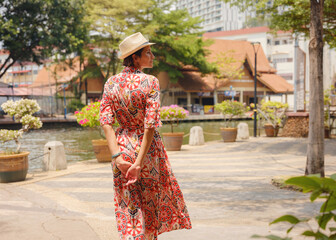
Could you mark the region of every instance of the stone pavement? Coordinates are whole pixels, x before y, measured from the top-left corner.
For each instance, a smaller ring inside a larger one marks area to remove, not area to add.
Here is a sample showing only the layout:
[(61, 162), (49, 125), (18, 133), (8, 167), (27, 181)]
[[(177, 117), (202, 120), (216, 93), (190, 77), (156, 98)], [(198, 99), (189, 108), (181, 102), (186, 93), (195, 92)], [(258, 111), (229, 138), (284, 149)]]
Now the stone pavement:
[[(318, 211), (320, 203), (309, 203), (308, 195), (291, 191), (278, 189), (270, 184), (272, 178), (279, 176), (303, 175), (306, 158), (306, 139), (280, 138), (266, 138), (262, 137), (234, 143), (211, 142), (199, 147), (184, 146), (181, 152), (169, 152), (169, 158), (185, 197), (193, 225), (193, 230), (180, 230), (160, 235), (159, 240), (242, 240), (249, 239), (252, 234), (284, 234), (286, 225), (276, 225), (269, 227), (268, 223), (274, 219), (284, 214), (294, 214), (300, 216), (310, 216)], [(82, 161), (68, 166), (68, 170), (30, 174), (27, 181), (7, 184), (0, 184), (0, 240), (52, 240), (56, 239), (65, 240), (117, 240), (113, 203), (113, 186), (111, 169), (109, 164), (99, 164), (94, 161)], [(336, 139), (326, 139), (326, 171), (328, 175), (336, 172)]]

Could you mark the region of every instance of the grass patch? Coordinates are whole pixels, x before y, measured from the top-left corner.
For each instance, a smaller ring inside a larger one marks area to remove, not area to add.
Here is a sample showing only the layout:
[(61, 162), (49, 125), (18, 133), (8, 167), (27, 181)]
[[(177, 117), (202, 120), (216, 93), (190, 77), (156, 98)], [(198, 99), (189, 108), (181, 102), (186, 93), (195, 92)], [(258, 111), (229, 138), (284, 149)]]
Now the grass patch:
[(273, 185), (281, 189), (284, 189), (294, 191), (302, 192), (302, 188), (294, 185), (286, 184), (285, 181), (293, 176), (284, 176), (282, 177), (273, 178), (271, 181), (272, 185)]

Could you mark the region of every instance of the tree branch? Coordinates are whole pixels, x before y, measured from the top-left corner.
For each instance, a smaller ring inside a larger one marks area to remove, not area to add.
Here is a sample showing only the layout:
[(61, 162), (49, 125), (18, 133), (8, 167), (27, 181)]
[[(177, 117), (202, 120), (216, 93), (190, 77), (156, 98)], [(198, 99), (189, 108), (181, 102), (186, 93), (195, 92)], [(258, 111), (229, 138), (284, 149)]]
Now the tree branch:
[(10, 55), (9, 55), (2, 66), (0, 68), (0, 72), (2, 72), (3, 68), (6, 66), (11, 57)]
[(13, 62), (8, 65), (2, 73), (0, 73), (0, 79), (5, 75), (7, 71), (16, 61), (17, 60), (14, 61), (13, 59)]

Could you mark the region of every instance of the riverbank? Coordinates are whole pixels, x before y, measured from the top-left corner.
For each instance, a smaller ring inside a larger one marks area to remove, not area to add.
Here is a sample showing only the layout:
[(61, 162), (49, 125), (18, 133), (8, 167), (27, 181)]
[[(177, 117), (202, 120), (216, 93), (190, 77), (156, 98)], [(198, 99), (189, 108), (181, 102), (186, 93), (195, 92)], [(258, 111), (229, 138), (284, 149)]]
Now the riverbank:
[[(51, 126), (59, 124), (73, 125), (77, 125), (77, 121), (75, 117), (76, 116), (70, 115), (66, 117), (65, 119), (63, 115), (57, 115), (54, 117), (41, 117), (41, 121), (42, 121), (44, 125)], [(180, 122), (194, 122), (213, 121), (223, 121), (224, 119), (223, 115), (221, 114), (202, 114), (204, 115), (196, 114), (191, 114), (193, 115), (189, 115), (186, 119), (180, 120)], [(5, 118), (0, 118), (0, 128), (4, 128), (20, 126), (20, 124), (16, 122), (11, 118), (7, 116), (3, 117)], [(234, 118), (234, 120), (240, 121), (241, 120), (251, 120), (251, 119), (247, 113), (245, 117)], [(164, 125), (167, 122), (163, 120)]]
[[(290, 213), (302, 217), (307, 217), (319, 211), (319, 202), (310, 204), (309, 195), (291, 191), (278, 189), (271, 184), (271, 179), (278, 176), (303, 175), (306, 159), (307, 138), (272, 138), (261, 137), (233, 143), (225, 143), (221, 141), (208, 142), (202, 146), (194, 146), (183, 145), (181, 152), (167, 152), (173, 169), (178, 180), (185, 198), (193, 225), (193, 230), (174, 231), (160, 235), (159, 240), (202, 240), (207, 239), (236, 240), (248, 240), (252, 234), (266, 235), (271, 234), (285, 235), (286, 225), (275, 225), (269, 226), (269, 222), (282, 215)], [(18, 239), (61, 240), (113, 240), (118, 239), (114, 214), (113, 191), (113, 182), (110, 164), (99, 164), (94, 161), (72, 163), (66, 171), (30, 173), (27, 181), (0, 185), (0, 239), (14, 240)], [(336, 139), (325, 139), (325, 162), (326, 174), (329, 175), (336, 172)], [(297, 234), (298, 230), (293, 229), (293, 234)], [(304, 239), (298, 236), (293, 239)]]

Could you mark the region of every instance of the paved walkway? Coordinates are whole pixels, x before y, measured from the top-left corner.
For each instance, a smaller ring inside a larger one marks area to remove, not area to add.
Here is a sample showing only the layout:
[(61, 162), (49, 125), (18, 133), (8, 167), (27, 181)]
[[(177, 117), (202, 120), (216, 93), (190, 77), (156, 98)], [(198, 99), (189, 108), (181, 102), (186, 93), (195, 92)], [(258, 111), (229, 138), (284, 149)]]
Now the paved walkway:
[[(270, 184), (272, 178), (279, 176), (298, 175), (303, 174), (306, 158), (306, 139), (278, 138), (252, 138), (247, 141), (232, 143), (212, 142), (200, 147), (183, 146), (183, 150), (179, 152), (169, 152), (169, 156), (174, 172), (178, 179), (185, 197), (193, 225), (193, 229), (176, 231), (160, 235), (159, 240), (242, 240), (249, 239), (252, 234), (284, 233), (284, 225), (275, 225), (269, 228), (268, 223), (275, 218), (285, 214), (293, 214), (301, 216), (310, 216), (311, 212), (318, 212), (319, 203), (310, 203), (307, 195), (296, 192), (278, 189)], [(29, 175), (27, 181), (8, 184), (0, 184), (0, 239), (13, 240), (59, 240), (108, 240), (117, 240), (113, 205), (112, 174), (109, 164), (99, 164), (94, 161), (86, 161), (70, 165), (67, 170), (54, 172), (44, 172)], [(336, 139), (327, 139), (326, 144), (326, 174), (336, 173)]]

